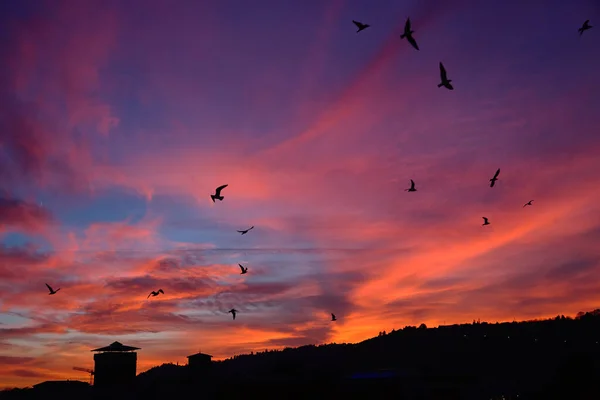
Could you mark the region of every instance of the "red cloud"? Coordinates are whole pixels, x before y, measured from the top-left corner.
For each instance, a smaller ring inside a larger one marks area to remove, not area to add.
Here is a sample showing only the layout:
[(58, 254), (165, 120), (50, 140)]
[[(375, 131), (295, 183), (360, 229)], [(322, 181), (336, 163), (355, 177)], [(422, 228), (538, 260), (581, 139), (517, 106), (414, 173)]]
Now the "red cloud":
[(22, 200), (10, 197), (6, 194), (0, 194), (0, 232), (7, 227), (17, 230), (22, 230), (30, 232), (35, 232), (54, 221), (54, 219), (50, 211), (36, 204), (29, 203)]
[(4, 284), (4, 282), (9, 282), (13, 283), (25, 279), (28, 275), (32, 273), (34, 268), (49, 258), (47, 255), (38, 253), (29, 248), (7, 248), (4, 246), (0, 245), (0, 278)]
[(4, 356), (0, 356), (0, 365), (21, 365), (32, 361), (36, 358), (30, 357), (24, 357)]

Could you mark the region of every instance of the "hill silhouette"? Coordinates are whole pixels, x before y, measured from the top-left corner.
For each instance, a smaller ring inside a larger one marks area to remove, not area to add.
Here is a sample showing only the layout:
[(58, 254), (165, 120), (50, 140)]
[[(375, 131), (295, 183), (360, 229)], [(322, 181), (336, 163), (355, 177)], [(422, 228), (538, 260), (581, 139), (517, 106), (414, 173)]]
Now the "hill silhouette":
[[(164, 364), (137, 375), (135, 387), (111, 393), (95, 391), (95, 397), (128, 398), (155, 398), (190, 393), (200, 393), (202, 398), (236, 398), (250, 396), (254, 398), (329, 398), (348, 397), (416, 399), (464, 399), (515, 398), (520, 398), (600, 399), (600, 309), (585, 313), (581, 312), (574, 318), (561, 315), (552, 319), (505, 323), (477, 322), (432, 328), (409, 326), (354, 344), (335, 344), (313, 345), (241, 355), (222, 361), (212, 362), (209, 367), (194, 371), (187, 366)], [(51, 387), (2, 391), (0, 399), (55, 398)], [(61, 399), (82, 398), (84, 388), (78, 387), (79, 392), (71, 396), (63, 390)]]

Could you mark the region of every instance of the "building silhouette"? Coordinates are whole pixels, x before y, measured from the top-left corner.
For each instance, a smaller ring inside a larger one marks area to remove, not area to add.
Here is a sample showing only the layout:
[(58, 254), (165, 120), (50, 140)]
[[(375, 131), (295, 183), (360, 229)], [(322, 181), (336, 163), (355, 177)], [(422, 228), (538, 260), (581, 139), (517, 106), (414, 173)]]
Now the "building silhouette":
[[(47, 381), (34, 385), (30, 390), (28, 394), (23, 393), (22, 396), (14, 396), (16, 397), (7, 396), (8, 399), (12, 398), (17, 399), (59, 399), (63, 400), (80, 399), (89, 399), (92, 394), (92, 388), (88, 383), (75, 380), (62, 380), (60, 381)], [(0, 398), (4, 399), (3, 393), (0, 391)]]
[(94, 360), (95, 364), (94, 371), (95, 378), (93, 386), (97, 387), (127, 386), (134, 384), (136, 376), (137, 358), (137, 354), (134, 350), (139, 350), (140, 348), (124, 345), (116, 341), (108, 346), (91, 350), (93, 352), (97, 352), (94, 356)]
[(193, 372), (197, 372), (208, 371), (212, 364), (212, 356), (200, 352), (195, 354), (188, 356), (188, 366), (189, 370)]

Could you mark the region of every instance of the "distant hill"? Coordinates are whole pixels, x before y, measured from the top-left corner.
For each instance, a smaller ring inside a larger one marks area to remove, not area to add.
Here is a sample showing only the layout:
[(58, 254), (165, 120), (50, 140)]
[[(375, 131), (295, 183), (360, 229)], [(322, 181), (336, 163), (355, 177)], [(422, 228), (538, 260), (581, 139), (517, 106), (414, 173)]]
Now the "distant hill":
[[(456, 390), (464, 394), (457, 398), (467, 398), (470, 394), (463, 391), (471, 390), (473, 396), (508, 393), (546, 391), (553, 395), (568, 387), (571, 398), (595, 381), (600, 382), (600, 309), (585, 313), (580, 311), (575, 318), (559, 316), (552, 319), (505, 323), (477, 322), (432, 328), (411, 326), (385, 333), (356, 344), (337, 344), (313, 345), (241, 355), (212, 364), (212, 370), (190, 375), (193, 383), (205, 382), (214, 385), (232, 386), (285, 384), (289, 386), (294, 382), (338, 382), (359, 381), (361, 374), (366, 376), (375, 371), (386, 370), (395, 376), (394, 381), (409, 381), (418, 386), (449, 391)], [(137, 376), (141, 384), (148, 379), (155, 380), (163, 373), (172, 381), (185, 380), (188, 373), (185, 367), (174, 368), (164, 364)], [(179, 374), (179, 378), (173, 378), (173, 374)]]
[(506, 323), (478, 322), (432, 328), (409, 326), (380, 335), (356, 344), (339, 344), (311, 345), (237, 356), (226, 360), (212, 363), (207, 369), (192, 371), (186, 366), (164, 364), (137, 375), (137, 397), (166, 396), (182, 389), (201, 391), (204, 398), (234, 398), (251, 395), (263, 398), (320, 398), (358, 395), (362, 390), (368, 398), (443, 399), (487, 399), (504, 394), (506, 399), (519, 393), (519, 398), (600, 399), (600, 309), (585, 313), (580, 311), (575, 318), (559, 316), (553, 319)]

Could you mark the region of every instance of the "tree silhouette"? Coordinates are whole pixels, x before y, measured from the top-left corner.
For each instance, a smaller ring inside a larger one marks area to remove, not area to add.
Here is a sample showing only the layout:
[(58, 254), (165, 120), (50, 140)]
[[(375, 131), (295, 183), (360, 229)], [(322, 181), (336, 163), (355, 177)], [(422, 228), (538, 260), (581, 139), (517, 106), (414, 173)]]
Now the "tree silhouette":
[[(316, 397), (355, 398), (362, 393), (364, 398), (451, 398), (472, 399), (509, 397), (521, 393), (520, 398), (600, 398), (600, 389), (596, 378), (600, 372), (600, 309), (569, 318), (560, 315), (552, 319), (517, 322), (464, 324), (429, 328), (423, 323), (418, 326), (405, 326), (402, 330), (381, 331), (378, 336), (356, 344), (321, 344), (236, 355), (226, 360), (213, 362), (209, 371), (196, 371), (169, 363), (151, 369), (137, 376), (136, 393), (127, 393), (128, 398), (168, 397), (174, 393), (201, 391), (203, 398), (236, 398), (240, 397), (265, 398), (275, 393), (281, 398), (312, 398)], [(1, 393), (0, 398), (85, 398), (80, 394), (71, 396), (47, 392), (39, 393), (34, 389)], [(99, 396), (116, 400), (113, 395)]]

